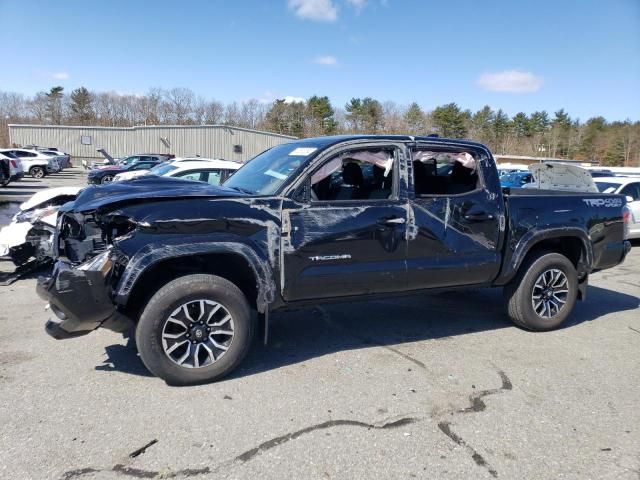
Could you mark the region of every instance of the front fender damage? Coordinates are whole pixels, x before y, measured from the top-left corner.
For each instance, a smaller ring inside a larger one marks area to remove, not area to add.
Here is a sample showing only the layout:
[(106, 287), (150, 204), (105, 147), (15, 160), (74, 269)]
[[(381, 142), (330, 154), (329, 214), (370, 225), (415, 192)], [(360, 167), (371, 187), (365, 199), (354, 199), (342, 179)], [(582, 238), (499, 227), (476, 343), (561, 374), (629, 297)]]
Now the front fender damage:
[(257, 282), (257, 293), (256, 304), (258, 312), (263, 313), (267, 310), (268, 305), (274, 302), (276, 293), (276, 287), (271, 267), (268, 258), (261, 258), (254, 249), (247, 245), (238, 241), (222, 240), (218, 239), (214, 241), (192, 243), (194, 242), (176, 243), (166, 245), (148, 244), (130, 258), (120, 279), (114, 297), (115, 302), (122, 305), (127, 303), (130, 295), (143, 272), (164, 260), (169, 259), (199, 255), (204, 255), (228, 253), (236, 254), (244, 258), (251, 269)]
[(202, 273), (217, 273), (216, 254), (228, 259), (230, 254), (247, 264), (246, 276), (241, 279), (252, 284), (246, 286), (259, 313), (266, 317), (270, 305), (276, 301), (277, 286), (274, 273), (280, 254), (280, 222), (281, 198), (242, 198), (180, 197), (159, 199), (129, 199), (99, 206), (92, 210), (78, 207), (77, 202), (61, 210), (53, 240), (57, 260), (52, 277), (39, 279), (37, 293), (48, 302), (57, 319), (47, 322), (46, 331), (55, 338), (70, 338), (88, 333), (99, 327), (124, 332), (131, 326), (143, 305), (138, 305), (138, 292), (146, 292), (146, 275), (155, 276), (156, 268), (162, 268), (166, 259), (168, 271), (162, 271), (161, 278), (203, 267)]

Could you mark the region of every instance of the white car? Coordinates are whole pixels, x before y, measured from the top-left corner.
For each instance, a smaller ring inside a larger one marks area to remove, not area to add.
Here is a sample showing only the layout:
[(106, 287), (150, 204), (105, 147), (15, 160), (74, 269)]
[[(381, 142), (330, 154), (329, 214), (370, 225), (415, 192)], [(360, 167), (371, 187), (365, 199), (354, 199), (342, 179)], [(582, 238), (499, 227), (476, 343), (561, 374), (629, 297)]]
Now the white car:
[(10, 153), (6, 152), (4, 153), (0, 153), (0, 161), (5, 161), (9, 164), (10, 177), (2, 182), (0, 186), (5, 186), (11, 182), (19, 180), (24, 177), (24, 173), (21, 160), (17, 157)]
[(50, 173), (54, 173), (59, 172), (60, 168), (56, 157), (49, 156), (35, 150), (21, 149), (14, 148), (12, 149), (0, 149), (0, 153), (8, 152), (13, 154), (21, 160), (23, 170), (28, 173), (34, 178), (41, 178)]
[(614, 194), (626, 195), (627, 205), (631, 214), (627, 238), (632, 239), (640, 238), (640, 177), (599, 177), (595, 179), (596, 186), (601, 193)]
[(556, 162), (543, 162), (545, 163), (532, 164), (528, 168), (533, 177), (533, 181), (522, 186), (522, 188), (529, 189), (554, 190), (562, 191), (589, 192), (597, 193), (598, 191), (593, 178), (587, 169), (580, 166)]
[(113, 181), (117, 181), (130, 180), (134, 178), (149, 175), (166, 176), (198, 181), (203, 181), (213, 185), (218, 185), (222, 183), (243, 165), (236, 162), (223, 160), (195, 157), (193, 158), (177, 159), (171, 162), (167, 162), (160, 164), (149, 170), (124, 172), (116, 175)]
[(0, 256), (9, 256), (17, 267), (32, 259), (43, 260), (53, 256), (53, 242), (56, 226), (57, 213), (60, 206), (69, 201), (73, 201), (83, 187), (58, 187), (39, 191), (28, 200), (20, 205), (20, 210), (13, 218), (10, 224), (0, 229)]

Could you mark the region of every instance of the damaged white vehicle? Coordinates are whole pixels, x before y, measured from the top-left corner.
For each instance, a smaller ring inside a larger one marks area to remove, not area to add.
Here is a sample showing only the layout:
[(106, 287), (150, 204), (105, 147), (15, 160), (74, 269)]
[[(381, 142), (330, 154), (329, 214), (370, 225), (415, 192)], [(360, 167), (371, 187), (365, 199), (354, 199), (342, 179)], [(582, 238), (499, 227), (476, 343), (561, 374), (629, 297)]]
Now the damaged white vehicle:
[(576, 165), (567, 164), (555, 162), (547, 162), (543, 163), (530, 165), (528, 168), (533, 176), (533, 182), (523, 185), (523, 188), (529, 189), (552, 190), (597, 193), (598, 189), (593, 178), (587, 169)]
[(60, 206), (75, 199), (82, 187), (59, 187), (44, 190), (35, 194), (28, 200), (20, 205), (20, 210), (13, 218), (11, 223), (0, 230), (0, 256), (9, 256), (16, 266), (21, 266), (33, 258), (41, 261), (52, 257), (52, 242), (56, 227), (57, 213)]

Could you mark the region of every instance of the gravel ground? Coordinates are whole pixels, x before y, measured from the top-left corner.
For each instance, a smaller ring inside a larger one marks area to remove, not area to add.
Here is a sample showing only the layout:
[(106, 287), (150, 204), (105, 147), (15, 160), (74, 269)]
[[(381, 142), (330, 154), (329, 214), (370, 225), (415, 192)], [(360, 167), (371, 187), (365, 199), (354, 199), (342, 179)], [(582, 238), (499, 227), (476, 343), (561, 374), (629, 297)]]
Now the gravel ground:
[[(35, 278), (26, 278), (0, 290), (0, 479), (213, 478), (375, 478), (640, 479), (640, 246), (636, 246), (622, 266), (592, 275), (587, 300), (579, 303), (566, 327), (550, 333), (529, 333), (513, 326), (503, 312), (500, 291), (487, 290), (320, 306), (273, 315), (269, 346), (258, 343), (233, 377), (205, 387), (171, 388), (147, 372), (130, 341), (106, 330), (63, 342), (50, 339), (42, 329), (48, 314), (34, 292)], [(61, 180), (83, 184), (82, 171)], [(42, 183), (60, 183), (53, 177)]]

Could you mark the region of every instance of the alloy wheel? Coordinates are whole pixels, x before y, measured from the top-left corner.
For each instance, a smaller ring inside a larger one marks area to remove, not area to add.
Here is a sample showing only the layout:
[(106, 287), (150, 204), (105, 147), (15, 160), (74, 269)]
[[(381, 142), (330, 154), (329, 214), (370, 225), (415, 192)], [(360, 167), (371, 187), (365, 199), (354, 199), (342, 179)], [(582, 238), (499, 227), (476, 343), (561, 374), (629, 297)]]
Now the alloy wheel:
[(162, 331), (162, 344), (165, 354), (177, 365), (187, 368), (200, 368), (208, 366), (219, 360), (227, 352), (234, 338), (234, 324), (232, 316), (224, 306), (212, 300), (200, 299), (186, 302), (174, 310), (164, 323)]
[(564, 307), (567, 301), (569, 291), (568, 278), (560, 269), (549, 269), (540, 274), (533, 287), (532, 296), (532, 305), (535, 312), (539, 317), (549, 319), (557, 315)]

